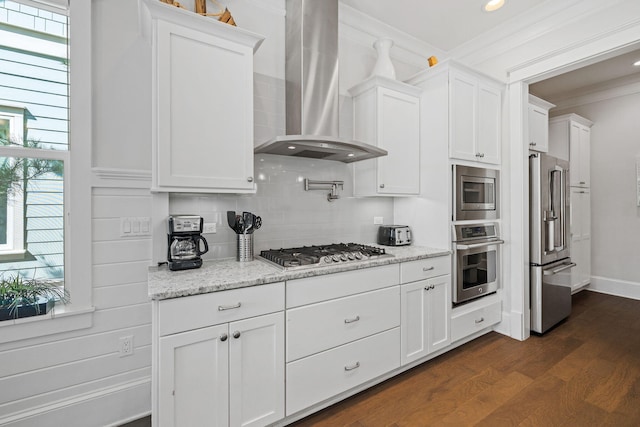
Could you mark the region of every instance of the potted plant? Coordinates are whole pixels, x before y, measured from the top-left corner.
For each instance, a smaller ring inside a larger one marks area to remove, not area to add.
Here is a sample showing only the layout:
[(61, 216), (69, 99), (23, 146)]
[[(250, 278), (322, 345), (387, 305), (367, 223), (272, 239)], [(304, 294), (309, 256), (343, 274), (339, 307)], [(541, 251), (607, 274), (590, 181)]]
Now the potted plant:
[(18, 275), (6, 278), (0, 277), (0, 321), (46, 314), (52, 309), (57, 301), (65, 303), (69, 301), (69, 294), (67, 290), (51, 281), (36, 279), (25, 279)]

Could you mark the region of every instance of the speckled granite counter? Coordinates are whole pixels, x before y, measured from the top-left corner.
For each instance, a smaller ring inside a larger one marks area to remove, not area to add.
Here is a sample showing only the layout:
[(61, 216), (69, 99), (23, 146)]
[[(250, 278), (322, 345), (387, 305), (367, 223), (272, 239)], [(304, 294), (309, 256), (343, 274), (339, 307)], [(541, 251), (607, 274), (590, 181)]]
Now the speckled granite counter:
[(362, 262), (346, 263), (289, 271), (285, 271), (257, 258), (250, 262), (238, 262), (233, 258), (210, 261), (205, 261), (201, 268), (192, 270), (176, 271), (170, 271), (166, 266), (150, 268), (148, 276), (148, 291), (150, 299), (159, 300), (219, 291), (308, 277), (416, 260), (451, 254), (450, 250), (416, 246), (404, 246), (402, 247), (384, 247), (386, 251), (395, 257), (368, 260)]

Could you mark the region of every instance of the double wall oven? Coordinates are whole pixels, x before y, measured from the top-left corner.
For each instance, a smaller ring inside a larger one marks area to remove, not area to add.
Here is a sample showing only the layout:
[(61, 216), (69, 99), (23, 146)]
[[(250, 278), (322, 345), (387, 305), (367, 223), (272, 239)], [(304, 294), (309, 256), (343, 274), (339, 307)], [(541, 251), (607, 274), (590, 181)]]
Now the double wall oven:
[(452, 246), (454, 251), (453, 264), (453, 282), (452, 299), (454, 304), (461, 304), (497, 291), (500, 279), (500, 245), (505, 242), (500, 238), (499, 225), (496, 221), (499, 217), (499, 171), (490, 169), (458, 165), (453, 165), (452, 172), (453, 181), (452, 234)]

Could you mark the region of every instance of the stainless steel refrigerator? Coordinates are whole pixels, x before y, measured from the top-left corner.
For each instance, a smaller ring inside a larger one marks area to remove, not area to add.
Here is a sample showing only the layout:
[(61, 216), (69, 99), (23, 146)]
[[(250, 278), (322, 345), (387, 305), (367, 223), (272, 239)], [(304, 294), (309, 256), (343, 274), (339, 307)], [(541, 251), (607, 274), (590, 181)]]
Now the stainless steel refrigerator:
[(571, 312), (571, 300), (570, 269), (577, 265), (571, 261), (569, 245), (570, 239), (569, 162), (541, 153), (532, 153), (529, 158), (530, 174), (530, 271), (531, 293), (531, 330), (542, 334), (569, 316)]

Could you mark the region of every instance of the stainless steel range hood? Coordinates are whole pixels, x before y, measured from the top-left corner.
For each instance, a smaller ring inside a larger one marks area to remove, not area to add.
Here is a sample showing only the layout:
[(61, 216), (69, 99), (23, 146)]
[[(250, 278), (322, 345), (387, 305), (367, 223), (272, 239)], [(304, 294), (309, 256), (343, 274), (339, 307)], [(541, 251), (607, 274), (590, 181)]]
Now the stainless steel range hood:
[(279, 136), (255, 147), (255, 153), (263, 153), (341, 161), (348, 163), (387, 155), (387, 151), (366, 143), (339, 138), (338, 71), (338, 0), (286, 0), (286, 136)]

